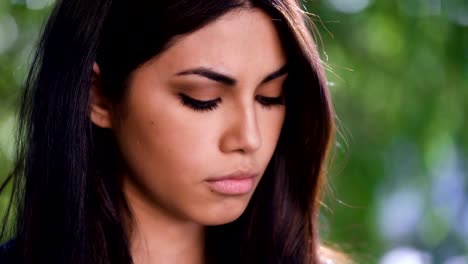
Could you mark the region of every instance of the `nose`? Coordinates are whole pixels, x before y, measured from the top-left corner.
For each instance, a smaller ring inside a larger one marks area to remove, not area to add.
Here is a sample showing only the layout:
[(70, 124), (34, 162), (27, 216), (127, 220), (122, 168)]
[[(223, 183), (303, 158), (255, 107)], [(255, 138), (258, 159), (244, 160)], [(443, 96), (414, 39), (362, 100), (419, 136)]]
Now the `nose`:
[(253, 107), (248, 109), (244, 107), (242, 110), (238, 110), (226, 117), (226, 127), (220, 141), (220, 147), (221, 151), (227, 153), (232, 152), (249, 153), (254, 152), (259, 149), (262, 143), (255, 109)]

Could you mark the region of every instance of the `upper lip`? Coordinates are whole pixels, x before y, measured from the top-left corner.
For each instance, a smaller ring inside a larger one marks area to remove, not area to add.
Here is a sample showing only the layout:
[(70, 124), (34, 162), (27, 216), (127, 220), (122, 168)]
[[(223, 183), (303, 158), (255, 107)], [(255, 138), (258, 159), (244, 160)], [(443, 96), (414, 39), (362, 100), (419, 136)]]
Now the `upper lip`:
[(212, 177), (207, 179), (207, 181), (217, 181), (233, 179), (238, 180), (252, 178), (257, 177), (259, 173), (253, 170), (239, 170), (232, 173), (216, 177)]

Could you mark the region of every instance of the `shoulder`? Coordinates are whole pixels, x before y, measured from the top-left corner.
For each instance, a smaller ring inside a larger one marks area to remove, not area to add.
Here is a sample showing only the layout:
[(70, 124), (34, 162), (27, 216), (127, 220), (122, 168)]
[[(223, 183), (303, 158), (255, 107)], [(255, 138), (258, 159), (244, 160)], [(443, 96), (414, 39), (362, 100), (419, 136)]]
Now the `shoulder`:
[(14, 263), (13, 259), (15, 244), (15, 240), (12, 240), (0, 245), (0, 264), (7, 264)]

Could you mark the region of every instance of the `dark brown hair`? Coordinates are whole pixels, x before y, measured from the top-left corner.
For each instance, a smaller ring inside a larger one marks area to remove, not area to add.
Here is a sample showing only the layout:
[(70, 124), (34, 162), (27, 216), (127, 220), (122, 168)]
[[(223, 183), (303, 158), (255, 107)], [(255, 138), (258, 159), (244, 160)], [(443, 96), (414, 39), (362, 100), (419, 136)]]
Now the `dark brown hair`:
[(198, 1), (176, 0), (69, 0), (57, 2), (43, 33), (25, 87), (20, 110), (17, 158), (12, 176), (14, 187), (13, 194), (17, 203), (15, 251), (16, 263), (132, 263), (122, 215), (128, 214), (114, 166), (119, 159), (118, 149), (110, 131), (93, 126), (89, 117), (89, 96), (93, 63), (97, 61), (101, 70), (104, 95), (118, 103), (124, 96), (130, 74), (137, 68), (169, 47), (176, 36), (193, 32), (235, 8), (260, 8), (270, 15), (276, 26), (287, 55), (289, 74), (285, 84), (286, 117), (277, 147), (264, 175), (247, 208), (240, 218), (231, 223), (207, 228), (206, 243), (207, 262), (226, 263), (318, 263), (319, 239), (317, 220), (321, 186), (323, 181), (327, 153), (334, 131), (334, 116), (325, 77), (317, 49), (308, 27), (308, 18), (295, 0), (208, 0)]

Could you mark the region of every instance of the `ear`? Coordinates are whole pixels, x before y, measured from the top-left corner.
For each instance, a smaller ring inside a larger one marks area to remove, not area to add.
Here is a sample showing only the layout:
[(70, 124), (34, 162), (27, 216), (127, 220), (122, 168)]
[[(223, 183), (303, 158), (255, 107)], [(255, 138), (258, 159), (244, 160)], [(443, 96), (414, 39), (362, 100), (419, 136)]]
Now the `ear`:
[(89, 102), (90, 106), (90, 118), (92, 123), (99, 127), (104, 128), (112, 128), (111, 115), (111, 105), (109, 101), (102, 93), (102, 85), (100, 71), (99, 66), (96, 62), (93, 64), (92, 81), (90, 92), (90, 98)]

